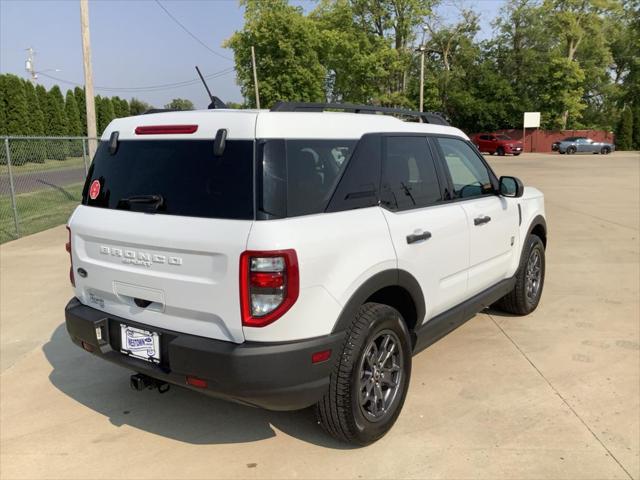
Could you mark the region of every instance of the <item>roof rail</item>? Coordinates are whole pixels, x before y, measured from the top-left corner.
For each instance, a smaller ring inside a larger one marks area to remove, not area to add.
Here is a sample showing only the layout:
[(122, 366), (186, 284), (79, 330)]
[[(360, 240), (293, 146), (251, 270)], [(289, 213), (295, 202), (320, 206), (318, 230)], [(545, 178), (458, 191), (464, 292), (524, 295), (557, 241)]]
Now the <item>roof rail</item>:
[(152, 108), (142, 113), (144, 115), (149, 114), (162, 113), (180, 111), (176, 109), (168, 109), (156, 108)]
[(340, 103), (317, 103), (295, 102), (285, 102), (281, 101), (275, 103), (270, 111), (279, 112), (322, 112), (328, 110), (340, 110), (353, 113), (393, 115), (399, 115), (417, 118), (424, 123), (451, 126), (443, 114), (435, 112), (421, 112), (409, 110), (369, 105), (346, 104)]

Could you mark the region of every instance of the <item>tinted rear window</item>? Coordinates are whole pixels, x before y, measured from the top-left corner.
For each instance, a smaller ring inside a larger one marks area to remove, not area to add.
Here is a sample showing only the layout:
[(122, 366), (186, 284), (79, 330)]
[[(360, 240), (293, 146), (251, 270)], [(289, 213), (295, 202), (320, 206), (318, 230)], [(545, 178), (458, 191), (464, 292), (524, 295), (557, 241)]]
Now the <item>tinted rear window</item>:
[[(120, 142), (116, 154), (110, 155), (107, 142), (101, 142), (89, 171), (83, 194), (83, 205), (137, 211), (148, 211), (152, 208), (153, 213), (197, 217), (235, 219), (253, 219), (253, 140), (227, 140), (224, 153), (220, 158), (213, 155), (213, 140), (134, 140)], [(89, 197), (89, 189), (94, 180), (100, 181), (100, 192), (94, 200)], [(145, 198), (161, 198), (162, 202), (145, 202)]]

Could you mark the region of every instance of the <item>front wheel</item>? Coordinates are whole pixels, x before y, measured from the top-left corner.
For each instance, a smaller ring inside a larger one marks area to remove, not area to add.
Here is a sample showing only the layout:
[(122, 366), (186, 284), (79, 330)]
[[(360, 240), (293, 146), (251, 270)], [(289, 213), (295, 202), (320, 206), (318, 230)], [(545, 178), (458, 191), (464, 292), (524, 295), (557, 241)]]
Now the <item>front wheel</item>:
[(496, 303), (496, 307), (501, 310), (517, 315), (526, 315), (534, 311), (537, 307), (539, 303), (543, 289), (545, 274), (545, 249), (542, 240), (536, 235), (531, 234), (527, 239), (527, 242), (523, 250), (519, 267), (516, 273), (516, 282), (512, 291)]
[(567, 154), (575, 154), (577, 150), (576, 151), (576, 147), (570, 146), (572, 147), (568, 147), (566, 151)]
[(386, 305), (374, 303), (366, 303), (360, 308), (347, 332), (339, 359), (331, 375), (329, 389), (316, 406), (316, 417), (323, 429), (338, 440), (359, 445), (367, 445), (379, 439), (391, 429), (401, 411), (408, 389), (411, 371), (411, 344), (408, 330), (402, 317), (398, 311)]
[(502, 156), (506, 155), (505, 154), (504, 148), (500, 147), (498, 147), (498, 149), (496, 151), (497, 155)]
[(514, 153), (513, 156), (518, 156), (522, 153), (518, 152), (520, 153)]
[(603, 147), (601, 150), (601, 154), (606, 155), (610, 153), (611, 153), (611, 149), (608, 147)]

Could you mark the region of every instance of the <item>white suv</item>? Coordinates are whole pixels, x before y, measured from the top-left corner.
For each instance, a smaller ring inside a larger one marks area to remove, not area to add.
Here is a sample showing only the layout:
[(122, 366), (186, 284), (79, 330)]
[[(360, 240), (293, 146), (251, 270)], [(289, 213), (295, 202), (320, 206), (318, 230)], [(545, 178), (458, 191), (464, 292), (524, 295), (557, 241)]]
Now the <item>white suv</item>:
[[(293, 410), (315, 405), (319, 423), (334, 437), (360, 445), (375, 441), (389, 430), (400, 413), (409, 385), (413, 356), (493, 303), (513, 314), (527, 314), (537, 307), (544, 283), (546, 231), (542, 193), (509, 176), (498, 179), (466, 135), (436, 115), (359, 106), (278, 103), (271, 111), (214, 110), (158, 113), (114, 120), (105, 131), (87, 177), (82, 202), (69, 219), (69, 241), (75, 297), (66, 308), (66, 326), (73, 341), (89, 352), (137, 372), (131, 378), (132, 387), (165, 389), (172, 383), (239, 402), (276, 410)], [(417, 117), (421, 122), (403, 121), (390, 113)]]

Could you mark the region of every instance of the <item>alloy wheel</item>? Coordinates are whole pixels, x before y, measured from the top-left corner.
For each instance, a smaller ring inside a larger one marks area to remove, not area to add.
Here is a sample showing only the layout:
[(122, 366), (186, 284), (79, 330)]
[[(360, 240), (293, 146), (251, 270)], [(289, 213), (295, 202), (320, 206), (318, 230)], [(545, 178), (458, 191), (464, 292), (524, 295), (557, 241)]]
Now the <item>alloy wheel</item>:
[(526, 280), (525, 284), (527, 300), (531, 303), (534, 303), (537, 299), (540, 291), (542, 276), (542, 258), (539, 250), (534, 248), (530, 253), (526, 268)]
[(361, 412), (369, 421), (376, 422), (384, 418), (394, 410), (395, 400), (399, 397), (404, 379), (404, 371), (402, 345), (397, 335), (392, 330), (384, 330), (371, 339), (365, 349), (360, 365), (358, 385), (359, 404)]

